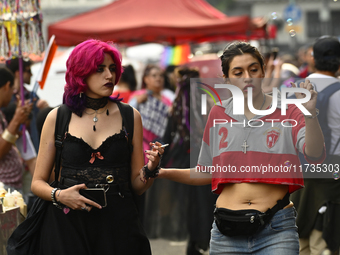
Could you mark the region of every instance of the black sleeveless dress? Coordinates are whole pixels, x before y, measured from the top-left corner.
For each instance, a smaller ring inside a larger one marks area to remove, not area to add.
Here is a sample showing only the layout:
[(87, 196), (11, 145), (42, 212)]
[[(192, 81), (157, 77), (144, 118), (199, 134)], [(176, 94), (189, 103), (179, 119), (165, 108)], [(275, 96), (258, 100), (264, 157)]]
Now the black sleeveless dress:
[(138, 212), (131, 192), (129, 164), (129, 152), (124, 125), (122, 131), (109, 137), (96, 149), (91, 148), (85, 141), (66, 132), (62, 154), (62, 163), (60, 189), (67, 188), (67, 184), (63, 185), (63, 180), (77, 181), (76, 183), (84, 183), (89, 187), (94, 187), (97, 183), (108, 184), (107, 176), (112, 175), (114, 180), (107, 194), (107, 207), (100, 209), (94, 208), (89, 212), (78, 210), (71, 210), (66, 214), (61, 210), (50, 204), (45, 215), (44, 223), (40, 235), (41, 240), (38, 254), (51, 255), (72, 255), (76, 254), (87, 255), (103, 254), (132, 255), (151, 255), (150, 245), (139, 219)]

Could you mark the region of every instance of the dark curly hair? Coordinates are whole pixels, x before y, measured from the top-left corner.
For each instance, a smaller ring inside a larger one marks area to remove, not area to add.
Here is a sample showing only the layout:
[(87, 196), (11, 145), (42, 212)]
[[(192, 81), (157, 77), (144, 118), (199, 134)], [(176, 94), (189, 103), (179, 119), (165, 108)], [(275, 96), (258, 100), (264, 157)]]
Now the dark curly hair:
[(261, 54), (257, 48), (253, 46), (246, 42), (236, 41), (231, 43), (226, 46), (222, 55), (220, 58), (221, 60), (222, 71), (225, 77), (228, 78), (228, 74), (230, 66), (230, 64), (234, 57), (237, 56), (243, 55), (247, 53), (250, 54), (259, 61), (262, 70), (264, 73), (264, 68), (265, 64), (263, 56)]

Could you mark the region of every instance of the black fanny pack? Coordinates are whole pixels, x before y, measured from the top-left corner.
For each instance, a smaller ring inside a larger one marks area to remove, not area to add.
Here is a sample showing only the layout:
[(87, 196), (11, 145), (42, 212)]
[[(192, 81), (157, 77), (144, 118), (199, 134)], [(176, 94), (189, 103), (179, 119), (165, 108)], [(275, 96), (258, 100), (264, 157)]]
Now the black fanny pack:
[(276, 205), (270, 209), (265, 212), (261, 212), (257, 210), (231, 210), (223, 208), (215, 208), (214, 212), (214, 216), (215, 222), (219, 230), (223, 235), (230, 236), (250, 236), (255, 234), (263, 229), (270, 221), (276, 212), (282, 209), (290, 203), (289, 196), (288, 192), (283, 199), (278, 201)]

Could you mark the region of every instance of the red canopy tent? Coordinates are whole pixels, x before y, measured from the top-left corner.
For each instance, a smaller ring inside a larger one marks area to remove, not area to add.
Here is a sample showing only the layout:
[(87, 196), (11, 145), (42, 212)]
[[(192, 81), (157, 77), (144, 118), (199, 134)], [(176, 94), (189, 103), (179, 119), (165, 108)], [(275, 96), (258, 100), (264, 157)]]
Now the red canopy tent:
[(54, 23), (48, 27), (48, 33), (50, 38), (54, 33), (58, 45), (63, 46), (72, 46), (90, 38), (95, 38), (107, 41), (113, 41), (117, 43), (136, 44), (150, 42), (167, 42), (173, 45), (191, 42), (197, 42), (223, 40), (264, 38), (266, 35), (264, 23), (252, 20), (247, 16), (228, 17), (213, 7), (203, 0), (119, 0), (100, 8)]

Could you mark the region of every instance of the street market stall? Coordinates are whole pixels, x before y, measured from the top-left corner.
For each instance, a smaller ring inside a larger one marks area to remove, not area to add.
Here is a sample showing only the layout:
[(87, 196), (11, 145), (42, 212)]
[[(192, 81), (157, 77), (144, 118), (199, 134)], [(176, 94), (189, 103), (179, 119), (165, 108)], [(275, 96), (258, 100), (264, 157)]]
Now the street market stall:
[(248, 40), (262, 38), (266, 36), (265, 22), (245, 16), (229, 17), (216, 9), (203, 0), (173, 0), (169, 1), (151, 0), (119, 0), (100, 8), (49, 25), (48, 30), (49, 37), (55, 34), (57, 43), (59, 46), (73, 46), (91, 37), (107, 41), (113, 41), (117, 43), (130, 45), (151, 42), (167, 43), (173, 45), (196, 42), (241, 39)]
[[(23, 59), (28, 58), (30, 54), (41, 55), (45, 48), (45, 45), (41, 29), (42, 17), (40, 9), (40, 4), (38, 0), (6, 0), (0, 2), (0, 26), (1, 30), (0, 37), (0, 60), (9, 60), (14, 57), (19, 59), (19, 71), (20, 93), (20, 97), (24, 99), (23, 74)], [(8, 197), (1, 197), (0, 204), (0, 254), (7, 254), (5, 248), (9, 237), (14, 230), (22, 221), (26, 215), (26, 207), (21, 196), (20, 203), (15, 202), (13, 193), (8, 192)], [(22, 136), (23, 146), (23, 151), (26, 152), (26, 136)], [(22, 127), (22, 133), (25, 133), (25, 124)], [(19, 193), (21, 195), (19, 192), (15, 192), (17, 198)], [(24, 105), (24, 100), (21, 101)], [(10, 199), (10, 194), (13, 199)]]

